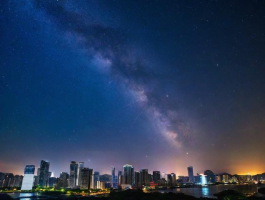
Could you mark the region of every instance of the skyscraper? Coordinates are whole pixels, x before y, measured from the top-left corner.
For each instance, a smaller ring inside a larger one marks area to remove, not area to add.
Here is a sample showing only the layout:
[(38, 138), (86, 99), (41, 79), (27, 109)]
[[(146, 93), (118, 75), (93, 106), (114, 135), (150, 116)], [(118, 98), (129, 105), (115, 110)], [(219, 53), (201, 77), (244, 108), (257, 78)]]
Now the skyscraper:
[(24, 172), (24, 178), (23, 178), (21, 190), (32, 190), (33, 185), (34, 181), (34, 177), (35, 167), (34, 165), (26, 165)]
[(68, 187), (69, 174), (66, 172), (62, 172), (61, 171), (59, 180), (60, 182), (60, 187), (64, 187), (64, 188)]
[(190, 165), (187, 169), (188, 171), (189, 181), (190, 183), (194, 183), (195, 180), (194, 179), (193, 167), (191, 166)]
[(133, 181), (134, 169), (132, 165), (130, 165), (127, 164), (123, 166), (124, 182), (124, 184), (128, 184), (132, 185), (133, 183)]
[(168, 186), (172, 186), (171, 187), (176, 185), (176, 174), (172, 173), (167, 175), (167, 180)]
[(115, 167), (111, 167), (111, 184), (114, 189), (115, 181)]
[(176, 174), (175, 173), (171, 173), (172, 183), (173, 186), (177, 185), (176, 184)]
[(159, 183), (157, 182), (161, 179), (160, 176), (160, 171), (153, 171), (153, 180), (155, 183)]
[(141, 170), (140, 171), (140, 184), (143, 185), (147, 185), (148, 183), (148, 169), (143, 169)]
[(77, 175), (76, 186), (80, 186), (80, 168), (81, 170), (84, 166), (84, 162), (79, 162), (78, 165)]
[(70, 166), (70, 173), (69, 182), (69, 186), (72, 188), (76, 187), (76, 183), (77, 179), (78, 175), (77, 177), (78, 171), (78, 165), (75, 161), (71, 161)]
[(119, 187), (122, 183), (123, 179), (122, 180), (123, 176), (122, 175), (122, 171), (119, 170), (118, 173), (118, 185)]
[(94, 188), (97, 188), (99, 186), (97, 185), (98, 183), (96, 182), (100, 181), (100, 173), (97, 171), (95, 171), (94, 174)]
[(139, 171), (135, 171), (134, 180), (134, 186), (136, 187), (140, 187), (141, 186), (140, 181), (140, 172)]
[(81, 168), (80, 171), (80, 188), (83, 189), (89, 189), (93, 188), (93, 169), (85, 168)]
[(42, 187), (47, 187), (48, 185), (49, 173), (49, 169), (50, 163), (47, 161), (41, 160), (39, 171), (39, 185)]

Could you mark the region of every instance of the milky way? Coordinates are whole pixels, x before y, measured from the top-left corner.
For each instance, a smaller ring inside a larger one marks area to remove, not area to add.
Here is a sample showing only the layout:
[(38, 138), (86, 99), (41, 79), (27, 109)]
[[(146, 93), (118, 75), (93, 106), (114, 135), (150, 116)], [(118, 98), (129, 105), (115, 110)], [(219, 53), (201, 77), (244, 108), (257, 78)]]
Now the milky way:
[(226, 172), (233, 173), (264, 172), (265, 164), (262, 158), (265, 146), (264, 132), (265, 128), (265, 84), (264, 1), (136, 1), (111, 0), (93, 1), (34, 1), (8, 1), (0, 1), (0, 124), (0, 169), (5, 172), (23, 173), (24, 165), (31, 164), (38, 166), (41, 159), (50, 160), (51, 170), (57, 176), (62, 171), (69, 171), (70, 160), (84, 161), (86, 166), (102, 173), (110, 173), (110, 165), (120, 169), (123, 164), (132, 164), (136, 170), (146, 169), (186, 175), (188, 166), (192, 165), (196, 174), (208, 169), (216, 173)]
[(149, 114), (161, 134), (172, 144), (176, 147), (180, 147), (184, 141), (187, 144), (191, 130), (176, 110), (165, 105), (167, 103), (163, 99), (166, 97), (161, 90), (156, 90), (157, 83), (153, 74), (152, 75), (151, 67), (142, 60), (136, 57), (130, 53), (130, 47), (126, 42), (126, 35), (120, 30), (104, 26), (101, 24), (90, 23), (89, 17), (84, 17), (79, 13), (67, 9), (64, 2), (55, 5), (52, 1), (41, 2), (37, 1), (35, 3), (37, 8), (46, 13), (51, 19), (55, 21), (57, 26), (65, 33), (72, 34), (81, 47), (87, 50), (88, 56), (95, 60), (101, 69), (103, 67), (109, 71), (109, 75), (116, 79), (126, 86), (129, 89), (136, 100)]

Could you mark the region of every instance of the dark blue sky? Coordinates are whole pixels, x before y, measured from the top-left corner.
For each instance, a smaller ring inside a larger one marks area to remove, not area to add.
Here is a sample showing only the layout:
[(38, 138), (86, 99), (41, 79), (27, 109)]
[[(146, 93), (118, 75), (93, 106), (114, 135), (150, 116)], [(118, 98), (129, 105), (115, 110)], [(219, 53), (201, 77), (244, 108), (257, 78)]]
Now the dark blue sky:
[(187, 166), (194, 166), (195, 173), (210, 169), (217, 173), (225, 171), (232, 173), (265, 172), (265, 163), (262, 157), (265, 150), (265, 67), (265, 18), (264, 1), (190, 1), (87, 1), (1, 1), (0, 20), (0, 143), (0, 170), (6, 172), (22, 173), (25, 164), (34, 164), (38, 166), (41, 159), (50, 160), (51, 170), (57, 175), (62, 171), (69, 171), (70, 160), (84, 161), (86, 166), (102, 173), (110, 173), (110, 165), (118, 168), (127, 163), (132, 164), (137, 169), (144, 168), (185, 175)]

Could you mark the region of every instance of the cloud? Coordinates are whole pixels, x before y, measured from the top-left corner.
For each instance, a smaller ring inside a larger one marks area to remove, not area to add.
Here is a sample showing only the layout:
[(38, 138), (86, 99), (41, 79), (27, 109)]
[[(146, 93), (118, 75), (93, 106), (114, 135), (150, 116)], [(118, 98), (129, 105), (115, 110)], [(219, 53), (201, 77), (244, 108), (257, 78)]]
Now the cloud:
[(88, 54), (100, 69), (100, 70), (105, 71), (111, 76), (116, 78), (128, 89), (129, 89), (139, 103), (146, 111), (151, 116), (152, 120), (159, 131), (171, 144), (179, 148), (183, 142), (187, 143), (189, 141), (190, 129), (186, 123), (176, 111), (168, 106), (164, 100), (163, 92), (159, 88), (155, 78), (145, 60), (140, 59), (131, 52), (126, 42), (126, 34), (120, 30), (110, 27), (105, 26), (101, 24), (93, 22), (83, 15), (75, 11), (69, 10), (66, 6), (64, 2), (44, 1), (35, 1), (35, 7), (40, 11), (46, 13), (48, 18), (55, 22), (58, 28), (67, 34), (73, 35), (77, 40), (80, 46), (86, 50)]

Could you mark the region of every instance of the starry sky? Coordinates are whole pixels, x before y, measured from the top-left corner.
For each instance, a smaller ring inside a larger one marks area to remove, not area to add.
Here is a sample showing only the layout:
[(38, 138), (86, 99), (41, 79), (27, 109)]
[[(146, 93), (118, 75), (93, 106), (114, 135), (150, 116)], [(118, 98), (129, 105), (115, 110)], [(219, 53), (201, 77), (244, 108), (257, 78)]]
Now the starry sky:
[(251, 173), (261, 173), (265, 171), (265, 24), (264, 1), (212, 1), (185, 0), (169, 1), (125, 1), (121, 0), (77, 1), (38, 1), (0, 1), (0, 170), (22, 175), (26, 164), (39, 165), (41, 159), (50, 161), (50, 169), (57, 177), (62, 170), (68, 172), (70, 160), (84, 161), (86, 166), (102, 173), (110, 173), (111, 165), (120, 170), (125, 163), (131, 164), (138, 170), (143, 168), (181, 175), (187, 175), (187, 166), (193, 165), (195, 174), (209, 169), (216, 173), (226, 172), (234, 174)]

